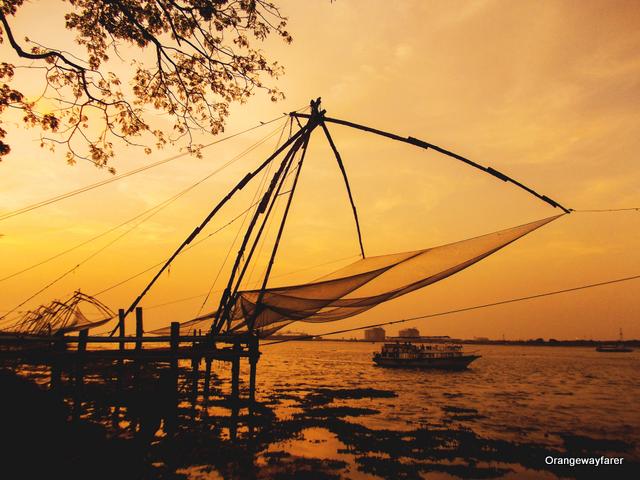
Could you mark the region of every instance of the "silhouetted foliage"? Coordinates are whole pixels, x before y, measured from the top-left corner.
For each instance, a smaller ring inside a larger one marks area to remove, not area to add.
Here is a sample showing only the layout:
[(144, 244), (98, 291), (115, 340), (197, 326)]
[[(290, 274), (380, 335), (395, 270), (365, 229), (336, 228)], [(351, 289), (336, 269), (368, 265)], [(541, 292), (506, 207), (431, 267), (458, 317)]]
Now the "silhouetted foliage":
[[(65, 27), (76, 34), (75, 41), (86, 51), (83, 60), (55, 45), (54, 38), (45, 46), (25, 38), (22, 42), (13, 34), (12, 25), (16, 12), (23, 6), (24, 0), (0, 2), (0, 42), (7, 41), (25, 65), (0, 62), (0, 114), (7, 114), (12, 108), (21, 111), (25, 125), (42, 129), (41, 145), (53, 148), (57, 144), (65, 145), (67, 162), (74, 163), (78, 159), (88, 160), (99, 166), (106, 166), (113, 153), (113, 141), (121, 141), (132, 145), (144, 133), (152, 134), (153, 141), (140, 145), (150, 154), (150, 143), (159, 147), (181, 141), (197, 154), (198, 150), (192, 135), (196, 130), (217, 133), (222, 130), (232, 102), (244, 102), (256, 89), (264, 89), (274, 101), (284, 97), (278, 89), (263, 83), (263, 77), (276, 78), (283, 71), (277, 62), (270, 62), (254, 44), (274, 34), (291, 43), (291, 37), (286, 30), (286, 19), (272, 2), (258, 0), (68, 0), (69, 11), (64, 15)], [(33, 68), (33, 75), (41, 75), (45, 86), (41, 97), (32, 100), (22, 93), (14, 76), (18, 68)], [(135, 47), (138, 57), (130, 62), (133, 72), (131, 84), (108, 69), (110, 55), (120, 57), (123, 44)], [(168, 113), (172, 126), (168, 132), (152, 127), (149, 113)], [(11, 151), (6, 141), (7, 131), (0, 127), (0, 158)], [(39, 111), (41, 100), (53, 101), (58, 107), (46, 113)], [(150, 62), (141, 60), (148, 51), (154, 59)]]

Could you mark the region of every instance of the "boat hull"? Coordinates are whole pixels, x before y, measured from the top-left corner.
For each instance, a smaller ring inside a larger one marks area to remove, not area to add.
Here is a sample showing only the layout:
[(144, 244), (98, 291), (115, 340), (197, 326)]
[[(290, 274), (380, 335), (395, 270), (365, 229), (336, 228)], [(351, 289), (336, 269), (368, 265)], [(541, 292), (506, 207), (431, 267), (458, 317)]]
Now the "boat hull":
[(624, 347), (611, 347), (604, 346), (600, 347), (596, 347), (596, 351), (606, 353), (626, 353), (631, 352), (634, 350), (632, 348)]
[(410, 358), (408, 359), (377, 356), (373, 358), (375, 364), (382, 367), (397, 368), (410, 368), (431, 369), (454, 370), (464, 370), (468, 368), (469, 364), (480, 357), (480, 355), (463, 355), (461, 356), (446, 358)]

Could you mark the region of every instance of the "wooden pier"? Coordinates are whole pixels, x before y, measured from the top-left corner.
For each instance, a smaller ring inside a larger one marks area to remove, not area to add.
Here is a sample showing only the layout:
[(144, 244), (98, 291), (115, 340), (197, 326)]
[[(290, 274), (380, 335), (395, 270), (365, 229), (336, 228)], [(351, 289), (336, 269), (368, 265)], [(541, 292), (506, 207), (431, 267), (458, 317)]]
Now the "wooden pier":
[(51, 336), (0, 334), (0, 361), (14, 365), (50, 365), (50, 383), (52, 390), (59, 385), (62, 371), (72, 372), (75, 384), (82, 384), (85, 367), (91, 364), (111, 364), (117, 367), (125, 362), (137, 365), (147, 365), (155, 363), (168, 364), (173, 375), (177, 380), (179, 360), (190, 360), (194, 381), (198, 382), (200, 365), (204, 362), (204, 378), (203, 393), (205, 400), (211, 390), (211, 370), (213, 361), (229, 362), (231, 366), (231, 398), (239, 401), (240, 387), (240, 362), (246, 358), (249, 366), (249, 401), (253, 402), (255, 398), (257, 364), (260, 356), (258, 336), (248, 333), (211, 335), (198, 332), (182, 335), (179, 322), (171, 322), (170, 335), (144, 335), (142, 308), (136, 307), (135, 335), (126, 335), (124, 310), (119, 310), (119, 322), (114, 336), (101, 336), (89, 335), (89, 330), (80, 330), (77, 335), (55, 335)]

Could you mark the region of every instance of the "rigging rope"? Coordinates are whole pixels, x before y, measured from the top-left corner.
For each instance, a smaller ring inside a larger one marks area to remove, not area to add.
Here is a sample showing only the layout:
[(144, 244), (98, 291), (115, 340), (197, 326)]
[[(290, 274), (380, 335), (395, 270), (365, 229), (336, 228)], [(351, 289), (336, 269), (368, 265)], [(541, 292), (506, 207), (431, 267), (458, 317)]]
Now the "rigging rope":
[(370, 328), (390, 325), (423, 319), (465, 312), (496, 306), (513, 303), (555, 295), (624, 282), (634, 280), (640, 279), (640, 274), (631, 276), (584, 285), (558, 290), (504, 300), (446, 311), (422, 315), (396, 320), (357, 327), (313, 335), (306, 335), (263, 343), (261, 345), (266, 346), (293, 341), (333, 335), (361, 330)]
[[(154, 216), (176, 200), (239, 159), (266, 141), (280, 131), (280, 126), (266, 136), (209, 174), (180, 192), (150, 209), (120, 225), (126, 224), (148, 212), (152, 212), (140, 221), (101, 248), (91, 254), (83, 260), (29, 297), (18, 305), (13, 308), (0, 317), (1, 320), (8, 316), (26, 303), (51, 287), (94, 257), (101, 253), (146, 221)], [(106, 234), (106, 232), (95, 237), (50, 258), (37, 264), (22, 270), (0, 280), (1, 281), (12, 277), (32, 269), (79, 247)], [(114, 228), (107, 231), (110, 232), (116, 229)]]
[(271, 155), (259, 166), (244, 177), (236, 185), (211, 211), (199, 225), (195, 227), (191, 233), (181, 244), (133, 302), (125, 312), (125, 317), (132, 312), (144, 296), (155, 283), (160, 276), (173, 260), (186, 246), (190, 244), (216, 214), (236, 192), (240, 190), (257, 175), (275, 158), (301, 135), (306, 131), (302, 129), (295, 134), (284, 144)]
[[(279, 131), (281, 127), (278, 127), (260, 140), (249, 147), (198, 181), (175, 195), (164, 201), (123, 222), (118, 225), (107, 230), (66, 250), (65, 250), (37, 263), (4, 277), (0, 278), (0, 282), (4, 281), (19, 275), (51, 261), (75, 250), (106, 235), (139, 218), (159, 207), (163, 208), (191, 190), (238, 160), (265, 142)], [(161, 207), (165, 202), (169, 203)]]
[[(199, 245), (235, 222), (242, 217), (255, 206), (261, 203), (258, 201), (241, 212), (224, 225), (200, 239), (188, 245), (182, 250), (181, 254)], [(168, 257), (163, 260), (131, 276), (96, 293), (92, 296), (98, 296), (126, 283), (162, 265), (168, 261), (171, 257)]]
[[(224, 268), (233, 248), (248, 217), (249, 210), (247, 210), (247, 214), (243, 217), (243, 220), (237, 232), (227, 251), (225, 258), (220, 266), (207, 294), (204, 298), (196, 315), (196, 317), (200, 316)], [(273, 164), (269, 164), (263, 175), (261, 180), (258, 185), (251, 201), (251, 205), (257, 205), (257, 200), (263, 193), (264, 186), (266, 185), (266, 180), (271, 170)], [(287, 126), (287, 122), (285, 122), (278, 139), (276, 143), (276, 149), (280, 146), (282, 138)]]
[[(0, 221), (10, 218), (77, 195), (133, 175), (186, 156), (191, 155), (191, 152), (184, 152), (173, 156), (138, 168), (86, 186), (56, 196), (0, 215)], [(244, 130), (207, 144), (201, 148), (204, 149), (249, 132), (284, 118), (286, 114)]]
[(75, 271), (80, 265), (80, 263), (58, 277), (48, 284), (36, 292), (28, 298), (1, 316), (0, 317), (0, 322), (4, 322), (8, 321), (7, 317), (12, 313), (35, 297), (49, 288), (63, 278)]

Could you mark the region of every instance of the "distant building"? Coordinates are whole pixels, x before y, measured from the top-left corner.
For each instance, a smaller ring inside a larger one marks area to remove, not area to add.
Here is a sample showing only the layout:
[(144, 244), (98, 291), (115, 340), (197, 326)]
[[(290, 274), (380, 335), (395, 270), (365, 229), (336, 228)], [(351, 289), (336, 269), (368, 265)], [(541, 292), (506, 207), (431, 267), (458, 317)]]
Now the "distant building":
[(384, 329), (379, 327), (368, 329), (364, 331), (364, 337), (366, 341), (384, 341), (386, 337), (386, 333)]
[(418, 329), (414, 328), (407, 328), (399, 331), (399, 337), (406, 338), (413, 338), (420, 337), (420, 333)]

